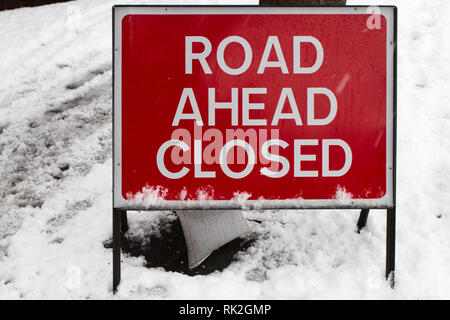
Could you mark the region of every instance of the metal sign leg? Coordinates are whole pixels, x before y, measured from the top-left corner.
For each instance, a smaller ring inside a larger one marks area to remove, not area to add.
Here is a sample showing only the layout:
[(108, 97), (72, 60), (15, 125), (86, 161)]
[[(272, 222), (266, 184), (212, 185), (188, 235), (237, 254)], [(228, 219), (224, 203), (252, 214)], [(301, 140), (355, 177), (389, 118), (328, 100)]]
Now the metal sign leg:
[(124, 218), (124, 216), (126, 221), (126, 211), (118, 209), (113, 209), (113, 293), (117, 293), (117, 288), (120, 282), (121, 276), (121, 239), (122, 233), (121, 226), (121, 222)]
[(395, 277), (395, 251), (396, 217), (396, 208), (394, 207), (391, 209), (387, 209), (387, 228), (386, 233), (387, 231), (386, 238), (386, 275), (385, 273), (386, 278), (390, 283), (391, 288), (394, 288), (395, 282), (394, 275)]
[(129, 229), (127, 217), (127, 211), (123, 210), (122, 209), (120, 214), (121, 218), (121, 231), (122, 233), (126, 233), (128, 230)]
[(369, 209), (362, 209), (357, 223), (358, 233), (360, 233), (361, 229), (365, 227), (367, 222), (369, 211)]

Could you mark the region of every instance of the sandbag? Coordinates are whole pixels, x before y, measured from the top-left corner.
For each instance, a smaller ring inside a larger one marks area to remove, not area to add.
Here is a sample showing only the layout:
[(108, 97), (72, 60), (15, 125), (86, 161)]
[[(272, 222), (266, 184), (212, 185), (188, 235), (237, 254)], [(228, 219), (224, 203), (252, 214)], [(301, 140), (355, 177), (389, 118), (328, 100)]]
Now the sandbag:
[(175, 212), (180, 220), (186, 242), (188, 257), (189, 268), (194, 268), (201, 264), (213, 251), (236, 238), (242, 236), (250, 231), (250, 226), (244, 217), (242, 212), (238, 210), (180, 210)]

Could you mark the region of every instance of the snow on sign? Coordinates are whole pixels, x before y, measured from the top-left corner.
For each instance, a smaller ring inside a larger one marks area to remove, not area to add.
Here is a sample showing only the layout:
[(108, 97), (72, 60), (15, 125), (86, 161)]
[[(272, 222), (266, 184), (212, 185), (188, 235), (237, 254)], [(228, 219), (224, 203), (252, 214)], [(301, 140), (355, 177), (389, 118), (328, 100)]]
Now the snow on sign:
[(177, 209), (186, 208), (325, 208), (354, 207), (387, 208), (393, 206), (394, 108), (394, 8), (382, 6), (377, 14), (365, 7), (322, 8), (206, 7), (137, 7), (117, 6), (114, 13), (114, 203), (117, 208)]

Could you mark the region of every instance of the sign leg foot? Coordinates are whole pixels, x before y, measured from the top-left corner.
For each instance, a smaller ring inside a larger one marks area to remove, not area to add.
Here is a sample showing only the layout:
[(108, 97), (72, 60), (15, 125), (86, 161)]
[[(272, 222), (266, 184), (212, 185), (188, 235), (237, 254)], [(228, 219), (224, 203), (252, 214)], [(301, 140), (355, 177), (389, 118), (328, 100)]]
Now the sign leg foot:
[(391, 288), (394, 288), (395, 281), (394, 277), (395, 273), (395, 237), (396, 215), (396, 207), (387, 210), (387, 226), (386, 233), (387, 231), (386, 238), (386, 275), (385, 273), (386, 278), (390, 283)]
[(113, 267), (113, 291), (114, 295), (117, 291), (117, 288), (120, 282), (121, 276), (121, 260), (120, 262), (121, 256), (121, 222), (123, 210), (113, 209)]

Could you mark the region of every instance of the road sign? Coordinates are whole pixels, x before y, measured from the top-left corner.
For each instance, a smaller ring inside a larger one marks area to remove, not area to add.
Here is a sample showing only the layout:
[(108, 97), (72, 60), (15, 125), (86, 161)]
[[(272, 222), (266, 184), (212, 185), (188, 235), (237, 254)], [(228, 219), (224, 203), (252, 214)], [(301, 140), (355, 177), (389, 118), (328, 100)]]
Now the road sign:
[(375, 10), (365, 7), (314, 8), (220, 7), (115, 7), (114, 39), (114, 208), (174, 209), (281, 208), (391, 208), (394, 203), (394, 13), (394, 7), (382, 7)]

